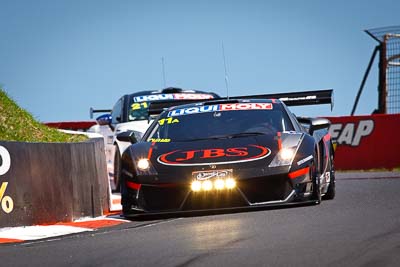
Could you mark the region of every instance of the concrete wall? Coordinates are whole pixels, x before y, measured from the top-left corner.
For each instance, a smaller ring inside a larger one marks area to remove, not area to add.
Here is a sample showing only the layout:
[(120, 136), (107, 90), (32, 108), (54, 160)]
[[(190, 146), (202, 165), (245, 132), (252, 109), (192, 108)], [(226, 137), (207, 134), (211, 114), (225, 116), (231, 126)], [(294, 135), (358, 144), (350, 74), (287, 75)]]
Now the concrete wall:
[[(109, 210), (109, 195), (103, 139), (90, 139), (89, 141), (80, 143), (46, 143), (0, 142), (0, 227), (42, 224), (49, 224), (59, 222), (67, 222), (82, 217), (102, 215)], [(9, 161), (8, 160), (7, 151), (9, 155)]]

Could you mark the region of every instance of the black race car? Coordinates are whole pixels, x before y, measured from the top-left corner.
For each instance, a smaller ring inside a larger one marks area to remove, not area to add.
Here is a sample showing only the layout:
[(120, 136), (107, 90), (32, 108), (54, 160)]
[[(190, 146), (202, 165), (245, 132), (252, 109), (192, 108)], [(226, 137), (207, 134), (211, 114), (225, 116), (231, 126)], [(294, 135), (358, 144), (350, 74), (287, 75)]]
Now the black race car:
[(123, 153), (121, 174), (121, 200), (124, 216), (131, 216), (146, 213), (176, 212), (245, 207), (256, 207), (305, 202), (320, 203), (322, 197), (326, 199), (333, 199), (335, 195), (334, 153), (331, 139), (327, 131), (329, 120), (322, 118), (297, 118), (288, 110), (287, 105), (298, 105), (332, 103), (332, 90), (285, 94), (238, 97), (189, 104), (171, 107), (161, 113), (145, 133), (141, 141), (136, 142), (135, 137), (127, 132), (120, 134), (117, 138), (124, 141), (131, 140), (133, 144)]

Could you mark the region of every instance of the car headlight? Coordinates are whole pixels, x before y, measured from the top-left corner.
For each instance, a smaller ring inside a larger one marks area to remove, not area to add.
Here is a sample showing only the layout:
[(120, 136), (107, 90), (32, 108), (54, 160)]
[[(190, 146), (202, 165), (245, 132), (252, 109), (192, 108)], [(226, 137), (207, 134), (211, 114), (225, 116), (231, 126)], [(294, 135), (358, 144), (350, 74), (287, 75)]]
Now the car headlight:
[(291, 165), (292, 162), (294, 158), (296, 151), (296, 147), (292, 147), (288, 148), (283, 148), (277, 153), (275, 157), (270, 164), (269, 167), (274, 167)]
[(141, 158), (143, 159), (139, 159), (137, 163), (138, 170), (139, 169), (143, 171), (145, 171), (149, 169), (150, 165), (149, 160), (146, 158)]
[(280, 152), (279, 151), (279, 156), (280, 156), (282, 160), (291, 160), (293, 157), (295, 152), (293, 148), (282, 148)]
[(213, 187), (213, 183), (209, 180), (205, 180), (207, 181), (203, 181), (202, 186), (202, 190), (207, 191), (211, 190)]
[(231, 178), (228, 178), (225, 183), (226, 188), (229, 189), (234, 189), (232, 188), (236, 187), (236, 183), (235, 179)]
[(202, 181), (196, 180), (192, 181), (191, 186), (191, 190), (195, 192), (203, 191), (218, 190), (231, 190), (235, 188), (236, 186), (236, 180), (233, 178), (219, 178), (215, 180), (206, 180)]
[(193, 191), (197, 192), (201, 190), (202, 187), (202, 183), (199, 181), (193, 181), (191, 185), (191, 187), (192, 191)]
[(144, 157), (140, 157), (142, 158), (137, 158), (133, 159), (136, 170), (136, 174), (140, 176), (154, 176), (158, 175), (157, 171), (156, 170), (149, 159)]

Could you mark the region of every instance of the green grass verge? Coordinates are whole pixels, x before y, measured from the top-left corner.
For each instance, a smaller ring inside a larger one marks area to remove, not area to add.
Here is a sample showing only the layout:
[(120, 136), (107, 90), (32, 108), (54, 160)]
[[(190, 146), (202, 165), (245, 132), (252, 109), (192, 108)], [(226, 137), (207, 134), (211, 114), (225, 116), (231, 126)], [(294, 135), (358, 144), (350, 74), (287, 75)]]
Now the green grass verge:
[(1, 87), (0, 90), (0, 140), (5, 141), (41, 142), (77, 142), (87, 140), (87, 136), (66, 134), (57, 130), (46, 126), (34, 119), (32, 115), (17, 105), (6, 93)]

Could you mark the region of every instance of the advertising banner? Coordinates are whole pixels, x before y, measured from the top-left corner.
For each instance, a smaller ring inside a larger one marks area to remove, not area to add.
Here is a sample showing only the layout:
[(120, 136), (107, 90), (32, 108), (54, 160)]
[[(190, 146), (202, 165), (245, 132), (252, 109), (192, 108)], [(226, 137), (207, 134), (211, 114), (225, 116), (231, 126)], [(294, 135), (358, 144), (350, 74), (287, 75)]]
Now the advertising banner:
[(0, 227), (9, 227), (42, 224), (51, 224), (59, 222), (68, 222), (85, 217), (96, 217), (108, 212), (109, 189), (106, 169), (103, 139), (91, 139), (87, 142), (75, 143), (37, 143), (0, 141)]
[(400, 158), (399, 154), (400, 144), (400, 138), (399, 134), (400, 126), (400, 114), (392, 114), (390, 115), (378, 115), (356, 116), (332, 117), (327, 118), (332, 122), (329, 131), (331, 136), (336, 144), (335, 165), (336, 169), (343, 170), (352, 170), (383, 169), (391, 169), (400, 167)]

